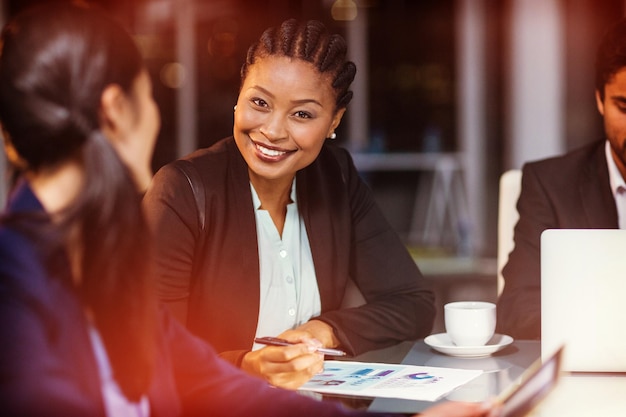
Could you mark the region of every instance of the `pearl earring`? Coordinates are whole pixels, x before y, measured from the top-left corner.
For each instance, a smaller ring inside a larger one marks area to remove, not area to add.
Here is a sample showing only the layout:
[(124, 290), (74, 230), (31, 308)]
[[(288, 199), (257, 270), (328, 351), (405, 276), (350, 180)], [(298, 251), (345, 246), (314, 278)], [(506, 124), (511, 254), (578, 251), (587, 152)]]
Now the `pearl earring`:
[(332, 134), (331, 132), (330, 139), (334, 139), (333, 140), (337, 138), (337, 136), (335, 132), (333, 132)]
[(233, 108), (233, 111), (236, 111), (237, 106), (236, 104)]

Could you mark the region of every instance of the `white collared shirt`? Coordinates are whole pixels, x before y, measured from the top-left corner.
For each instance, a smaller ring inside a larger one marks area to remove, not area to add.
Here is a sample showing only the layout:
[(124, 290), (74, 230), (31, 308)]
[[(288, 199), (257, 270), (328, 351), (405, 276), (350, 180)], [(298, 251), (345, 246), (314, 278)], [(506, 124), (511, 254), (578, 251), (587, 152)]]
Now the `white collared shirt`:
[(98, 331), (93, 326), (89, 326), (89, 335), (98, 366), (105, 413), (106, 417), (146, 417), (150, 416), (150, 405), (147, 396), (144, 395), (139, 402), (132, 402), (128, 400), (122, 392), (117, 382), (114, 378), (112, 370), (105, 347)]
[[(260, 307), (256, 333), (256, 337), (277, 336), (286, 330), (296, 328), (321, 313), (321, 303), (309, 241), (304, 222), (299, 214), (296, 197), (296, 183), (294, 178), (291, 191), (291, 202), (287, 206), (287, 212), (281, 238), (268, 212), (260, 208), (261, 202), (252, 184), (250, 184), (255, 212), (260, 266)], [(263, 345), (253, 344), (253, 349), (260, 349)]]
[(616, 204), (618, 216), (618, 224), (620, 229), (626, 229), (626, 183), (613, 159), (609, 142), (607, 139), (605, 146), (605, 156), (606, 156), (609, 174), (610, 185)]

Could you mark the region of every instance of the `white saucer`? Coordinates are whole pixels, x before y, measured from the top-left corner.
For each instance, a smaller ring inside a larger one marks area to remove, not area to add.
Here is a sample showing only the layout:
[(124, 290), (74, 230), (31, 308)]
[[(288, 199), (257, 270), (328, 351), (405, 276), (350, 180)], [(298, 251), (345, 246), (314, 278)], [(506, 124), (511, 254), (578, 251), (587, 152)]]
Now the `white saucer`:
[(471, 358), (488, 356), (504, 348), (513, 342), (513, 337), (506, 335), (496, 334), (483, 346), (456, 346), (451, 340), (449, 336), (445, 333), (441, 333), (437, 334), (431, 335), (424, 339), (425, 343), (434, 349), (445, 354), (458, 357), (466, 357)]

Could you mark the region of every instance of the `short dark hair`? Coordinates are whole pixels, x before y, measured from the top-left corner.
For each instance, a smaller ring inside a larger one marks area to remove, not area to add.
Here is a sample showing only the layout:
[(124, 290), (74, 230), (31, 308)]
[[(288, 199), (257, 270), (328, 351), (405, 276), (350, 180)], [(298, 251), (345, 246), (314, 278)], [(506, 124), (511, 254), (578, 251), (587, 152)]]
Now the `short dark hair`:
[(595, 67), (595, 87), (603, 100), (604, 98), (604, 88), (606, 84), (610, 82), (613, 76), (620, 70), (626, 67), (626, 19), (621, 19), (606, 31), (599, 45), (596, 56)]
[(321, 74), (329, 73), (336, 100), (336, 109), (345, 108), (351, 100), (353, 95), (349, 88), (356, 74), (356, 65), (352, 62), (346, 60), (347, 46), (345, 40), (339, 34), (329, 34), (323, 23), (313, 20), (301, 23), (291, 19), (284, 22), (278, 27), (272, 27), (265, 30), (258, 41), (252, 44), (248, 50), (246, 60), (241, 69), (241, 79), (242, 85), (248, 73), (249, 67), (255, 63), (257, 59), (269, 56), (282, 56), (300, 59), (312, 63)]

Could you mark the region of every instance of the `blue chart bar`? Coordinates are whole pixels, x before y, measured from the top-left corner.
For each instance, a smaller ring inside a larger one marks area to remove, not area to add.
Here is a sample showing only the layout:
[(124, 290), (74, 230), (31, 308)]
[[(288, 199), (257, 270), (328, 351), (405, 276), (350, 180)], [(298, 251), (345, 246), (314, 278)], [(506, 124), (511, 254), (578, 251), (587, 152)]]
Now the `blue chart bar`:
[(358, 375), (363, 376), (368, 374), (372, 372), (375, 369), (369, 368), (365, 368), (356, 371), (351, 374), (354, 375)]

